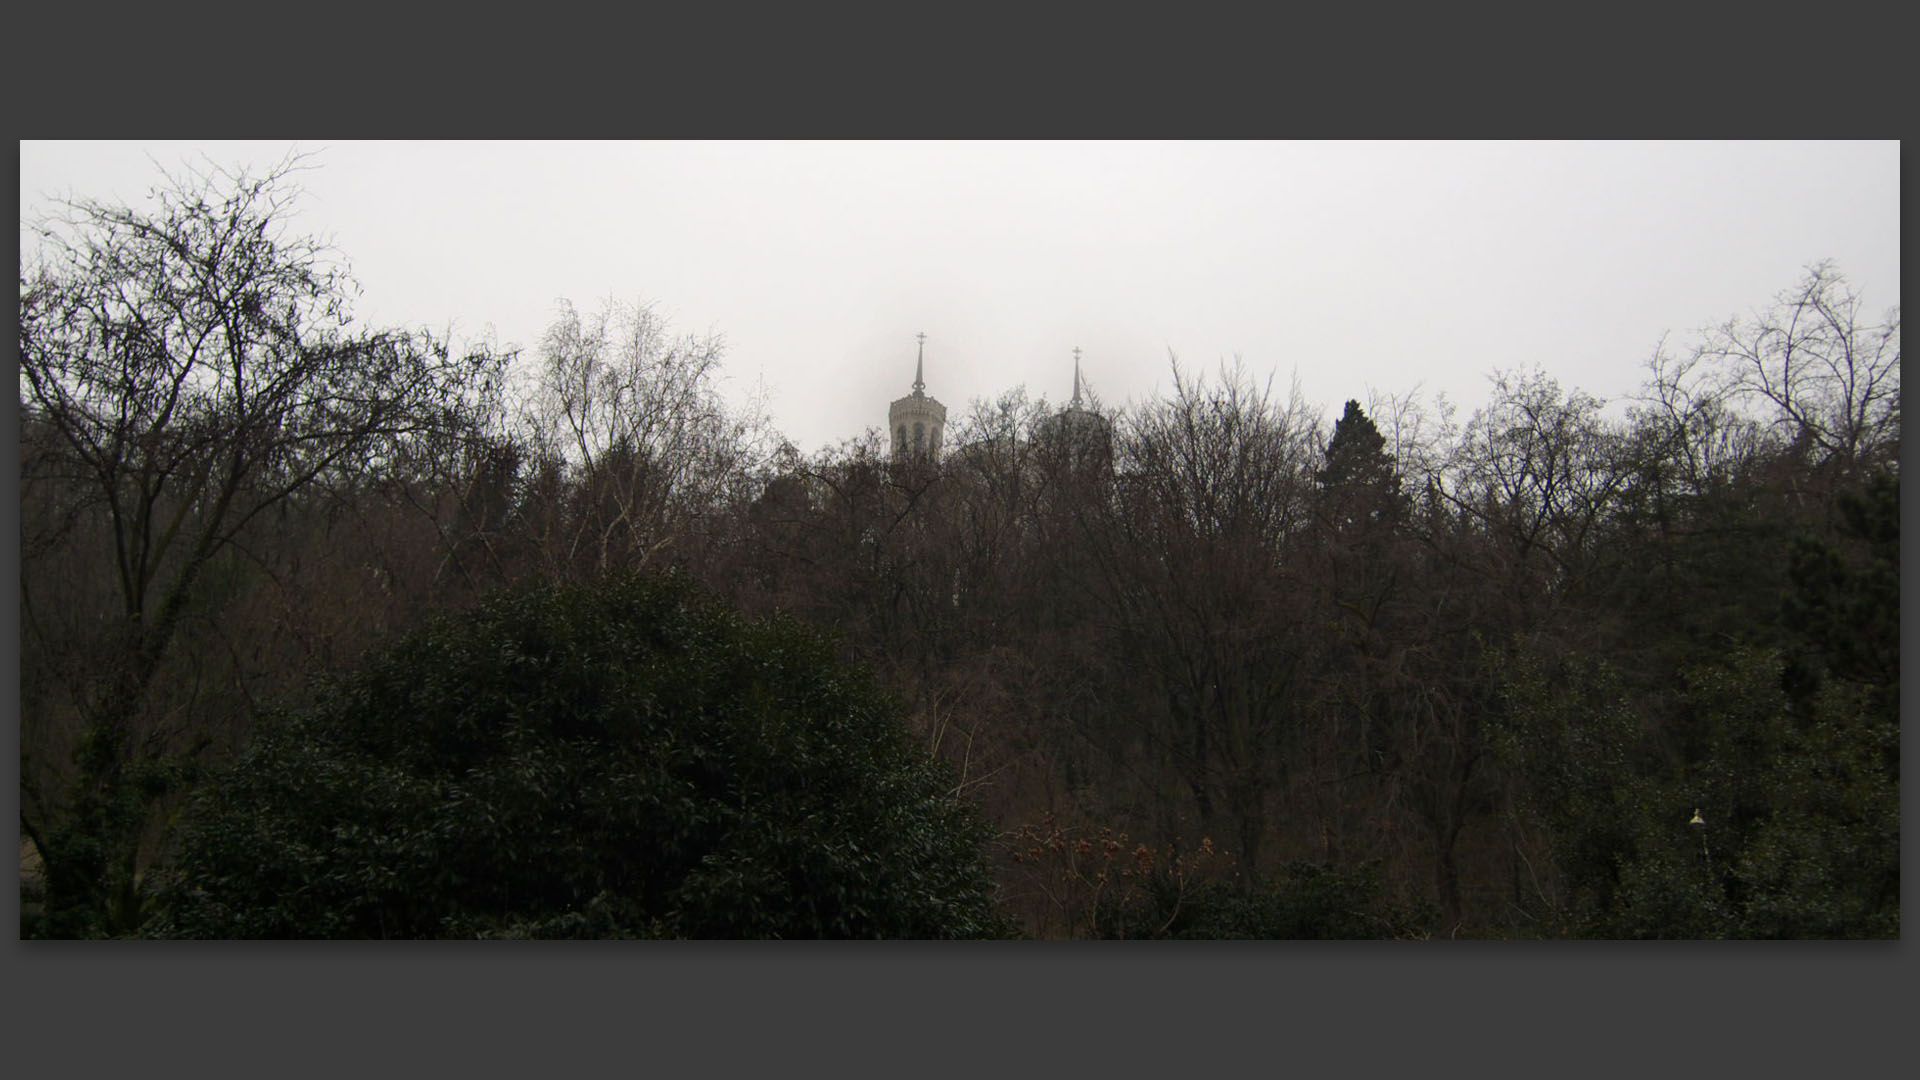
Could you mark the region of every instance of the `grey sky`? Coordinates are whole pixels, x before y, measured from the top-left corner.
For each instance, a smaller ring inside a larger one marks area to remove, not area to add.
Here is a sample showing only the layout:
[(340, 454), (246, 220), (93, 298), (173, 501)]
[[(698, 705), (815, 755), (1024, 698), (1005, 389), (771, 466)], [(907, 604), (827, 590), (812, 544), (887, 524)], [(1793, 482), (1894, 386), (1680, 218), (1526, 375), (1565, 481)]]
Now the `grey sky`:
[(887, 403), (910, 388), (917, 332), (925, 330), (928, 391), (959, 413), (1018, 384), (1057, 403), (1070, 395), (1073, 347), (1107, 404), (1135, 402), (1170, 388), (1169, 350), (1187, 370), (1211, 374), (1235, 355), (1283, 390), (1296, 372), (1307, 401), (1336, 416), (1341, 402), (1379, 392), (1444, 392), (1465, 414), (1484, 403), (1490, 371), (1533, 366), (1610, 400), (1632, 392), (1662, 335), (1683, 346), (1694, 329), (1764, 305), (1814, 261), (1832, 258), (1877, 313), (1900, 299), (1898, 143), (778, 143), (367, 143), (285, 140), (272, 142), (21, 143), (22, 217), (41, 209), (48, 193), (138, 201), (167, 169), (198, 158), (262, 168), (293, 148), (314, 153), (298, 227), (334, 241), (366, 290), (355, 311), (374, 325), (421, 325), (534, 350), (561, 297), (589, 310), (608, 297), (653, 302), (678, 330), (722, 335), (730, 394), (740, 398), (762, 381), (775, 425), (806, 452), (883, 424)]

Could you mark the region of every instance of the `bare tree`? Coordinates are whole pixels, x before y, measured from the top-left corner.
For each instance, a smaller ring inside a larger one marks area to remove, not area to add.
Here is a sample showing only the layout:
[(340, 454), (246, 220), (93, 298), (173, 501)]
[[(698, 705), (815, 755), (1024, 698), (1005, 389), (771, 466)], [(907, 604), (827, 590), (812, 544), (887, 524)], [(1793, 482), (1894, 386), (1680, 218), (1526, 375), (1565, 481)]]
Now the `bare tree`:
[(1539, 372), (1497, 374), (1493, 402), (1472, 418), (1456, 451), (1453, 474), (1447, 487), (1459, 509), (1478, 521), (1498, 543), (1504, 566), (1485, 568), (1503, 579), (1523, 609), (1535, 594), (1561, 597), (1580, 588), (1606, 551), (1601, 542), (1630, 474), (1623, 433), (1601, 415), (1604, 402), (1582, 391), (1563, 391), (1555, 380)]
[(1151, 745), (1169, 761), (1192, 795), (1204, 830), (1223, 812), (1236, 832), (1236, 859), (1249, 881), (1258, 872), (1268, 826), (1269, 798), (1283, 777), (1304, 658), (1289, 549), (1308, 524), (1313, 466), (1320, 434), (1297, 389), (1284, 401), (1236, 368), (1223, 370), (1217, 387), (1187, 377), (1175, 367), (1175, 398), (1131, 413), (1118, 436), (1116, 515), (1110, 545), (1099, 559), (1104, 568), (1103, 596), (1128, 652), (1159, 685), (1159, 707), (1146, 713)]
[(1663, 342), (1649, 362), (1649, 379), (1627, 412), (1643, 458), (1657, 468), (1637, 481), (1642, 494), (1681, 498), (1706, 494), (1725, 485), (1735, 471), (1751, 462), (1769, 441), (1765, 426), (1741, 408), (1724, 392), (1723, 381), (1699, 352), (1679, 357), (1667, 352)]
[(1708, 333), (1695, 354), (1722, 392), (1733, 398), (1764, 403), (1776, 424), (1787, 428), (1789, 440), (1803, 442), (1846, 469), (1869, 454), (1887, 458), (1897, 445), (1900, 420), (1900, 308), (1889, 308), (1876, 324), (1866, 312), (1863, 301), (1829, 261), (1812, 265), (1798, 285), (1780, 294), (1770, 310), (1730, 320)]
[[(321, 241), (287, 233), (299, 161), (290, 157), (260, 176), (211, 170), (169, 178), (146, 210), (79, 199), (37, 224), (39, 264), (22, 278), (20, 365), (23, 415), (48, 438), (23, 481), (74, 484), (102, 522), (119, 609), (110, 649), (98, 659), (70, 790), (64, 800), (44, 791), (23, 822), (49, 869), (49, 907), (70, 901), (109, 933), (130, 929), (139, 917), (135, 880), (156, 765), (185, 733), (143, 725), (143, 700), (170, 650), (204, 571), (261, 513), (320, 483), (382, 464), (401, 440), (455, 417), (499, 368), (491, 355), (454, 356), (445, 344), (411, 332), (353, 332), (347, 306), (352, 283)], [(23, 608), (47, 603), (29, 568), (23, 568)]]
[(715, 386), (723, 350), (719, 339), (674, 335), (652, 308), (609, 302), (587, 319), (567, 302), (541, 342), (539, 367), (524, 420), (542, 458), (569, 471), (578, 482), (571, 512), (552, 507), (545, 540), (552, 572), (648, 566), (669, 546), (689, 538), (702, 520), (730, 502), (751, 499), (753, 474), (773, 453), (773, 438), (764, 418), (752, 409), (739, 416), (729, 411)]

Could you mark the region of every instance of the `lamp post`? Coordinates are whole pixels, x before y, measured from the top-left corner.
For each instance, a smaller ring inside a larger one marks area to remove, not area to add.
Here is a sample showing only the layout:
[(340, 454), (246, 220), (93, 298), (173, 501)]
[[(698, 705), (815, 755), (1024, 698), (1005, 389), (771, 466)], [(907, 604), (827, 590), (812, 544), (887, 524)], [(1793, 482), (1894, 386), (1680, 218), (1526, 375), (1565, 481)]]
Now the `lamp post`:
[(1696, 808), (1689, 824), (1699, 829), (1702, 841), (1703, 861), (1710, 878), (1710, 851), (1708, 847), (1706, 832), (1706, 823), (1698, 808)]

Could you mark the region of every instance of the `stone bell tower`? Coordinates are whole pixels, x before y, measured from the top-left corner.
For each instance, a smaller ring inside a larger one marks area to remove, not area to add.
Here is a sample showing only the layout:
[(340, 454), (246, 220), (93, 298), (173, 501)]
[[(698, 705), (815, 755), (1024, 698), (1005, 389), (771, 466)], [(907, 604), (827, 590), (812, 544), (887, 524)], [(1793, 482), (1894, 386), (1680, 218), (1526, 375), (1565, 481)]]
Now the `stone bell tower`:
[(924, 344), (927, 336), (923, 332), (916, 335), (920, 344), (912, 393), (893, 402), (889, 409), (888, 420), (893, 456), (896, 460), (912, 458), (938, 459), (946, 416), (946, 406), (924, 393)]

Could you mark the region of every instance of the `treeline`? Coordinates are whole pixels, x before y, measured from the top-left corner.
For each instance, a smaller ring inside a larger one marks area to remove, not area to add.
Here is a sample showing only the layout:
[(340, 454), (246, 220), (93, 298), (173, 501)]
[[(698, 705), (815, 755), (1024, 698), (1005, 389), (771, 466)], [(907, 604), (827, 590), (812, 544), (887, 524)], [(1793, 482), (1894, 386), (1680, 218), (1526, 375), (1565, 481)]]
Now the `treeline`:
[(823, 628), (906, 702), (912, 733), (994, 825), (998, 906), (1032, 936), (1322, 936), (1897, 937), (1899, 311), (1874, 319), (1831, 266), (1818, 265), (1763, 313), (1721, 324), (1680, 355), (1662, 353), (1624, 414), (1538, 373), (1506, 373), (1468, 418), (1409, 396), (1349, 402), (1330, 426), (1312, 405), (1230, 367), (1207, 379), (1176, 368), (1173, 395), (1120, 409), (1056, 410), (1016, 389), (957, 420), (942, 460), (891, 461), (877, 433), (804, 457), (717, 395), (718, 342), (675, 335), (644, 307), (565, 308), (530, 357), (351, 324), (347, 281), (321, 246), (286, 232), (290, 170), (258, 178), (211, 176), (175, 183), (152, 212), (81, 202), (45, 225), (41, 260), (21, 270), (22, 873), (32, 934), (135, 935), (155, 917), (152, 887), (188, 792), (246, 742), (256, 714), (306, 700), (316, 674), (341, 671), (399, 631), (523, 582), (591, 583), (615, 572), (676, 570), (747, 614), (783, 613)]

